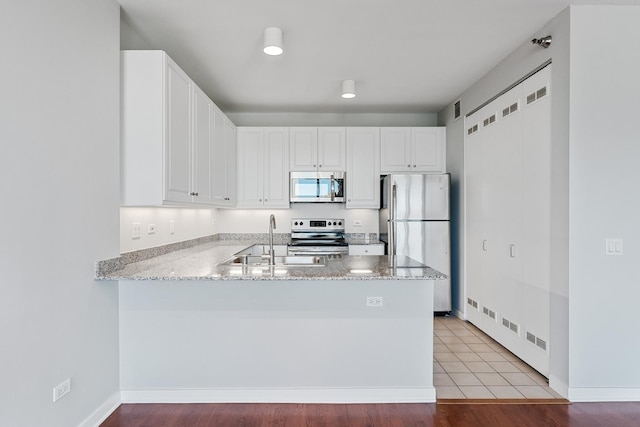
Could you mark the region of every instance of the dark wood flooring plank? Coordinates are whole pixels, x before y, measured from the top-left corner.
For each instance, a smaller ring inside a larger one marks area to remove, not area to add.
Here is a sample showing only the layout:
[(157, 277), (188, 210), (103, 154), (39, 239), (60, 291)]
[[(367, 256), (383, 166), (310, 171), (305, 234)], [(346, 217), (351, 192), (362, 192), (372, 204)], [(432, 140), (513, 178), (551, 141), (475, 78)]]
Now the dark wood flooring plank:
[(512, 427), (636, 427), (640, 426), (640, 402), (619, 403), (576, 403), (567, 405), (545, 404), (425, 404), (344, 405), (290, 404), (122, 404), (100, 427), (343, 427)]

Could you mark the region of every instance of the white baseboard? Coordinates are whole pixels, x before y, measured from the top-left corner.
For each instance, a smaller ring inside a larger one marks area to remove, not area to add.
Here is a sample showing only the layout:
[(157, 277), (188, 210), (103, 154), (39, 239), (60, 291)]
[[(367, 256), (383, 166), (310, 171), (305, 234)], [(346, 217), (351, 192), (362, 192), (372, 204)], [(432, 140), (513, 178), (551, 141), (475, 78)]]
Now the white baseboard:
[(569, 389), (566, 383), (565, 383), (558, 378), (553, 375), (549, 375), (549, 387), (558, 393), (564, 398), (570, 400), (568, 399), (569, 393)]
[(452, 315), (462, 320), (466, 320), (462, 311), (455, 309), (457, 310), (452, 310), (451, 315)]
[(568, 390), (568, 400), (572, 402), (610, 402), (633, 401), (640, 401), (640, 388), (586, 388), (570, 387)]
[(183, 389), (161, 390), (125, 390), (121, 392), (121, 403), (328, 403), (432, 403), (436, 401), (435, 387), (425, 387), (423, 388), (357, 389), (340, 388), (314, 389)]
[(104, 402), (88, 417), (84, 421), (80, 423), (78, 427), (97, 427), (112, 413), (120, 406), (121, 402), (121, 392), (115, 393)]

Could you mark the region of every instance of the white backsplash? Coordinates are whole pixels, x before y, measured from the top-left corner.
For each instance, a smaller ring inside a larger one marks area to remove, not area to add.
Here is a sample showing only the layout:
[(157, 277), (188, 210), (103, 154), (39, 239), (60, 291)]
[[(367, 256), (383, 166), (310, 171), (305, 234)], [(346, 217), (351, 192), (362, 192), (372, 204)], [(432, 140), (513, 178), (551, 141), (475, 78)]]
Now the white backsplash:
[[(216, 226), (213, 222), (216, 218), (217, 209), (172, 208), (166, 207), (120, 207), (120, 252), (124, 253), (192, 239), (215, 234)], [(132, 239), (132, 223), (141, 223), (141, 233), (140, 238)], [(148, 234), (148, 224), (156, 224), (154, 234)], [(170, 221), (174, 221), (174, 233), (170, 234)]]
[[(378, 233), (378, 210), (370, 209), (346, 209), (343, 204), (323, 204), (299, 203), (293, 204), (291, 209), (279, 209), (241, 210), (219, 209), (217, 215), (217, 222), (216, 233), (266, 233), (268, 229), (268, 220), (271, 213), (275, 214), (277, 225), (276, 233), (290, 233), (291, 218), (345, 218), (346, 233)], [(361, 226), (354, 226), (354, 221), (360, 221)]]
[[(378, 233), (378, 211), (373, 209), (346, 209), (343, 204), (293, 204), (291, 209), (206, 209), (158, 207), (120, 207), (120, 252), (124, 253), (192, 239), (219, 233), (267, 233), (269, 214), (275, 214), (277, 226), (276, 233), (290, 233), (291, 218), (345, 218), (346, 233)], [(132, 238), (133, 223), (141, 223), (141, 233), (139, 238)], [(152, 235), (148, 233), (148, 224), (155, 224), (155, 231)], [(170, 221), (174, 221), (174, 233), (170, 234)], [(361, 226), (355, 226), (354, 221), (360, 221)]]

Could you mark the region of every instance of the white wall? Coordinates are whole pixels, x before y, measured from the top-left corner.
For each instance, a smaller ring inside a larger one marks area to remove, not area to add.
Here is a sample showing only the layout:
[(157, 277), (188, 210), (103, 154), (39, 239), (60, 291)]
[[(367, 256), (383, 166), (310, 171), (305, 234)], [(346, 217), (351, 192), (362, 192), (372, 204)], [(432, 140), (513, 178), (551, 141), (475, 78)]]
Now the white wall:
[[(0, 291), (0, 364), (4, 386), (0, 392), (0, 425), (68, 427), (81, 424), (94, 425), (119, 400), (118, 319), (118, 291), (115, 283), (98, 283), (93, 280), (95, 261), (118, 255), (119, 60), (119, 6), (111, 0), (59, 0), (3, 1), (0, 15), (1, 45), (4, 58), (0, 74), (4, 83), (0, 100), (0, 138), (4, 152), (0, 158), (0, 188), (3, 198), (0, 222), (3, 226), (0, 248), (2, 272)], [(71, 393), (52, 404), (53, 387), (71, 377)]]
[[(570, 207), (570, 299), (569, 310), (570, 396), (582, 400), (591, 400), (618, 394), (620, 398), (640, 400), (640, 370), (636, 368), (640, 355), (640, 342), (638, 338), (638, 302), (640, 298), (640, 272), (637, 265), (640, 254), (640, 199), (638, 190), (640, 149), (637, 122), (640, 112), (637, 96), (640, 92), (640, 56), (637, 49), (640, 44), (640, 7), (611, 7), (586, 6), (571, 8), (571, 67)], [(624, 256), (605, 256), (605, 238), (624, 238)]]

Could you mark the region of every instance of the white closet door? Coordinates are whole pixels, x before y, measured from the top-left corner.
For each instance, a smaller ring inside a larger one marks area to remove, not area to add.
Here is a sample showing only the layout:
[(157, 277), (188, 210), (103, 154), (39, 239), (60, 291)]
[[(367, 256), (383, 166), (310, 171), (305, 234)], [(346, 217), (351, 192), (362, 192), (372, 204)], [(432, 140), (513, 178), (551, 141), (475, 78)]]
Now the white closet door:
[(523, 164), (523, 199), (524, 203), (523, 216), (523, 244), (527, 249), (523, 265), (523, 322), (525, 326), (525, 345), (527, 349), (527, 361), (535, 368), (546, 375), (549, 369), (549, 360), (548, 356), (550, 329), (549, 325), (550, 309), (550, 259), (551, 237), (550, 209), (551, 175), (550, 163), (551, 155), (551, 131), (550, 127), (551, 111), (550, 90), (551, 64), (534, 75), (523, 83), (523, 156), (526, 160)]
[(481, 306), (483, 270), (483, 252), (484, 238), (482, 217), (478, 214), (482, 211), (484, 179), (481, 160), (483, 148), (480, 134), (479, 113), (475, 113), (465, 119), (465, 204), (466, 208), (465, 219), (466, 251), (466, 273), (465, 277), (466, 289), (465, 313), (468, 320), (477, 325), (481, 322)]

